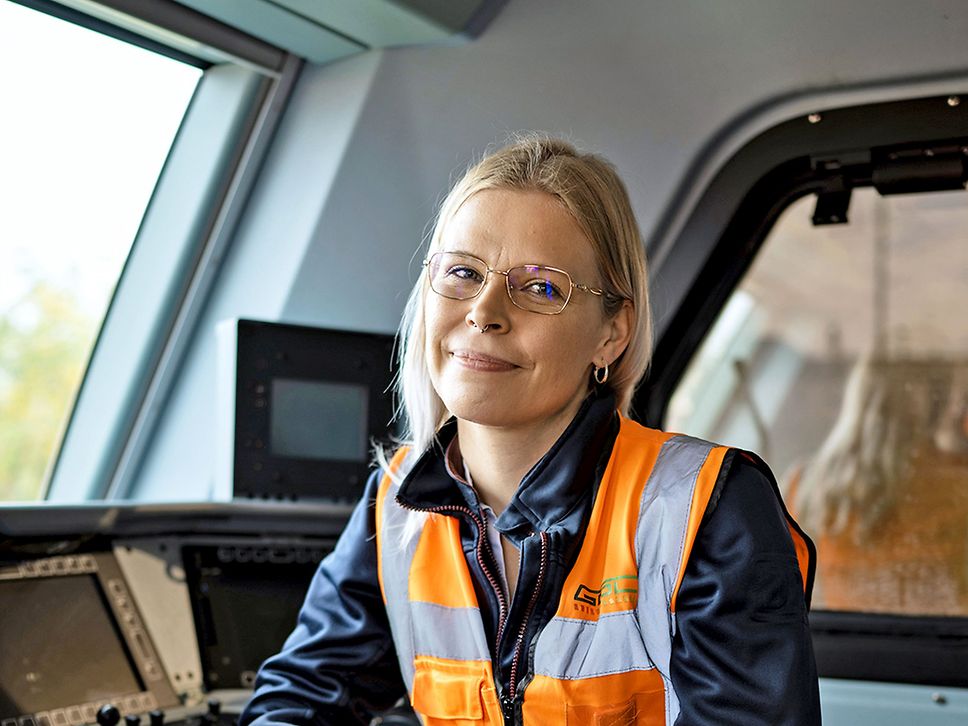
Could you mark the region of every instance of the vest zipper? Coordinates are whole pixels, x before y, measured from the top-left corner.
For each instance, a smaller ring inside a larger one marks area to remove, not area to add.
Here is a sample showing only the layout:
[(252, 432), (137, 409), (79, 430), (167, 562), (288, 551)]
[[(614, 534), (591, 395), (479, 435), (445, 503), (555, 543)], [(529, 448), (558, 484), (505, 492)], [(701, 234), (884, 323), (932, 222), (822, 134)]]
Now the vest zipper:
[[(522, 619), (515, 646), (515, 652), (512, 663), (509, 681), (508, 701), (511, 706), (513, 715), (513, 703), (516, 697), (516, 688), (519, 663), (524, 643), (528, 622), (539, 597), (547, 566), (547, 532), (540, 532), (541, 548), (541, 555), (539, 571), (531, 599)], [(504, 718), (508, 717), (507, 711)]]

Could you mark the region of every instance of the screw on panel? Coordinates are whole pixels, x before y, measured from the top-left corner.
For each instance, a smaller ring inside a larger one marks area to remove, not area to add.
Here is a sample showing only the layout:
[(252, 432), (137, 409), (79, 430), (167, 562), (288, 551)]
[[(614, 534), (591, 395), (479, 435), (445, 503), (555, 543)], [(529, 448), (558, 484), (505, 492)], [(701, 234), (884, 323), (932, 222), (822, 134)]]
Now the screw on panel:
[(948, 701), (945, 695), (941, 693), (936, 692), (932, 694), (931, 698), (933, 702), (939, 705), (946, 705)]
[(947, 105), (950, 107), (956, 107), (960, 105), (961, 100), (959, 96), (953, 96), (955, 95), (947, 97)]
[(822, 121), (822, 115), (819, 113), (810, 113), (807, 118), (808, 122), (812, 124), (816, 124)]
[(933, 157), (935, 154), (934, 150), (930, 149), (925, 149), (923, 154), (927, 157)]

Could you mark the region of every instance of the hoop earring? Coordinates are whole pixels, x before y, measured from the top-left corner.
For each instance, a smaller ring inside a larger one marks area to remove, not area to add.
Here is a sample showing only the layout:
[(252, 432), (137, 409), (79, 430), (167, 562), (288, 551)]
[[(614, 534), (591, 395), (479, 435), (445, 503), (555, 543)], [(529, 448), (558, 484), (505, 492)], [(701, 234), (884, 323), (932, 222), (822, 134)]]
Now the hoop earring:
[(593, 377), (596, 383), (600, 385), (606, 383), (609, 374), (608, 363), (606, 362), (603, 367), (593, 366)]

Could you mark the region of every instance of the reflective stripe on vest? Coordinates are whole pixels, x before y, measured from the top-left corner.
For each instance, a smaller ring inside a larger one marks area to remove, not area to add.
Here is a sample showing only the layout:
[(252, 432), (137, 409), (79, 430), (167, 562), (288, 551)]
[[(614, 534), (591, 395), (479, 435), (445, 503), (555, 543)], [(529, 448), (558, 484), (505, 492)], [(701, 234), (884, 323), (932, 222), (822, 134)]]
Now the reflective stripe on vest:
[[(396, 503), (397, 485), (384, 475), (376, 500), (376, 523), (379, 578), (402, 674), (414, 708), (428, 725), (445, 723), (449, 726), (469, 726), (473, 724), (504, 724), (497, 697), (491, 660), (475, 591), (463, 552), (457, 518), (408, 510)], [(398, 471), (407, 453), (401, 449), (391, 462), (391, 468)]]
[[(599, 488), (578, 557), (563, 585), (556, 614), (535, 638), (532, 679), (525, 686), (522, 709), (525, 724), (572, 724), (615, 723), (659, 726), (674, 723), (680, 709), (669, 676), (677, 594), (701, 522), (728, 449), (692, 438), (648, 429), (624, 418)], [(377, 499), (377, 536), (380, 578), (401, 669), (415, 709), (428, 725), (503, 724), (481, 615), (460, 540), (458, 519), (449, 516), (411, 512), (395, 502), (396, 485), (385, 475)], [(403, 463), (403, 451), (390, 464), (396, 469)], [(807, 549), (797, 544), (798, 556)], [(799, 536), (791, 526), (795, 544)]]

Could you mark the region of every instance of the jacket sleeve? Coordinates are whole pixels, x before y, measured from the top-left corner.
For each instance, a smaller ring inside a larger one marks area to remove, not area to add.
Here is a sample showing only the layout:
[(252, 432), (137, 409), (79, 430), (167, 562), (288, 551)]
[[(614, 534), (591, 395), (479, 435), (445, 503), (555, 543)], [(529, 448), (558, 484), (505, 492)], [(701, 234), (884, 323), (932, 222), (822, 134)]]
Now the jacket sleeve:
[(677, 596), (677, 630), (672, 644), (670, 676), (682, 709), (675, 726), (696, 726), (708, 724), (754, 726), (817, 726), (821, 723), (818, 682), (801, 576), (781, 505), (769, 475), (735, 451), (724, 478), (719, 484), (718, 498), (706, 512)]
[(333, 550), (321, 563), (310, 585), (295, 628), (284, 644), (280, 653), (267, 659), (257, 674), (254, 693), (240, 717), (239, 725), (302, 724), (368, 724), (373, 711), (387, 709), (405, 692), (378, 583), (374, 515), (376, 491), (380, 480), (378, 471), (368, 479), (364, 494)]

